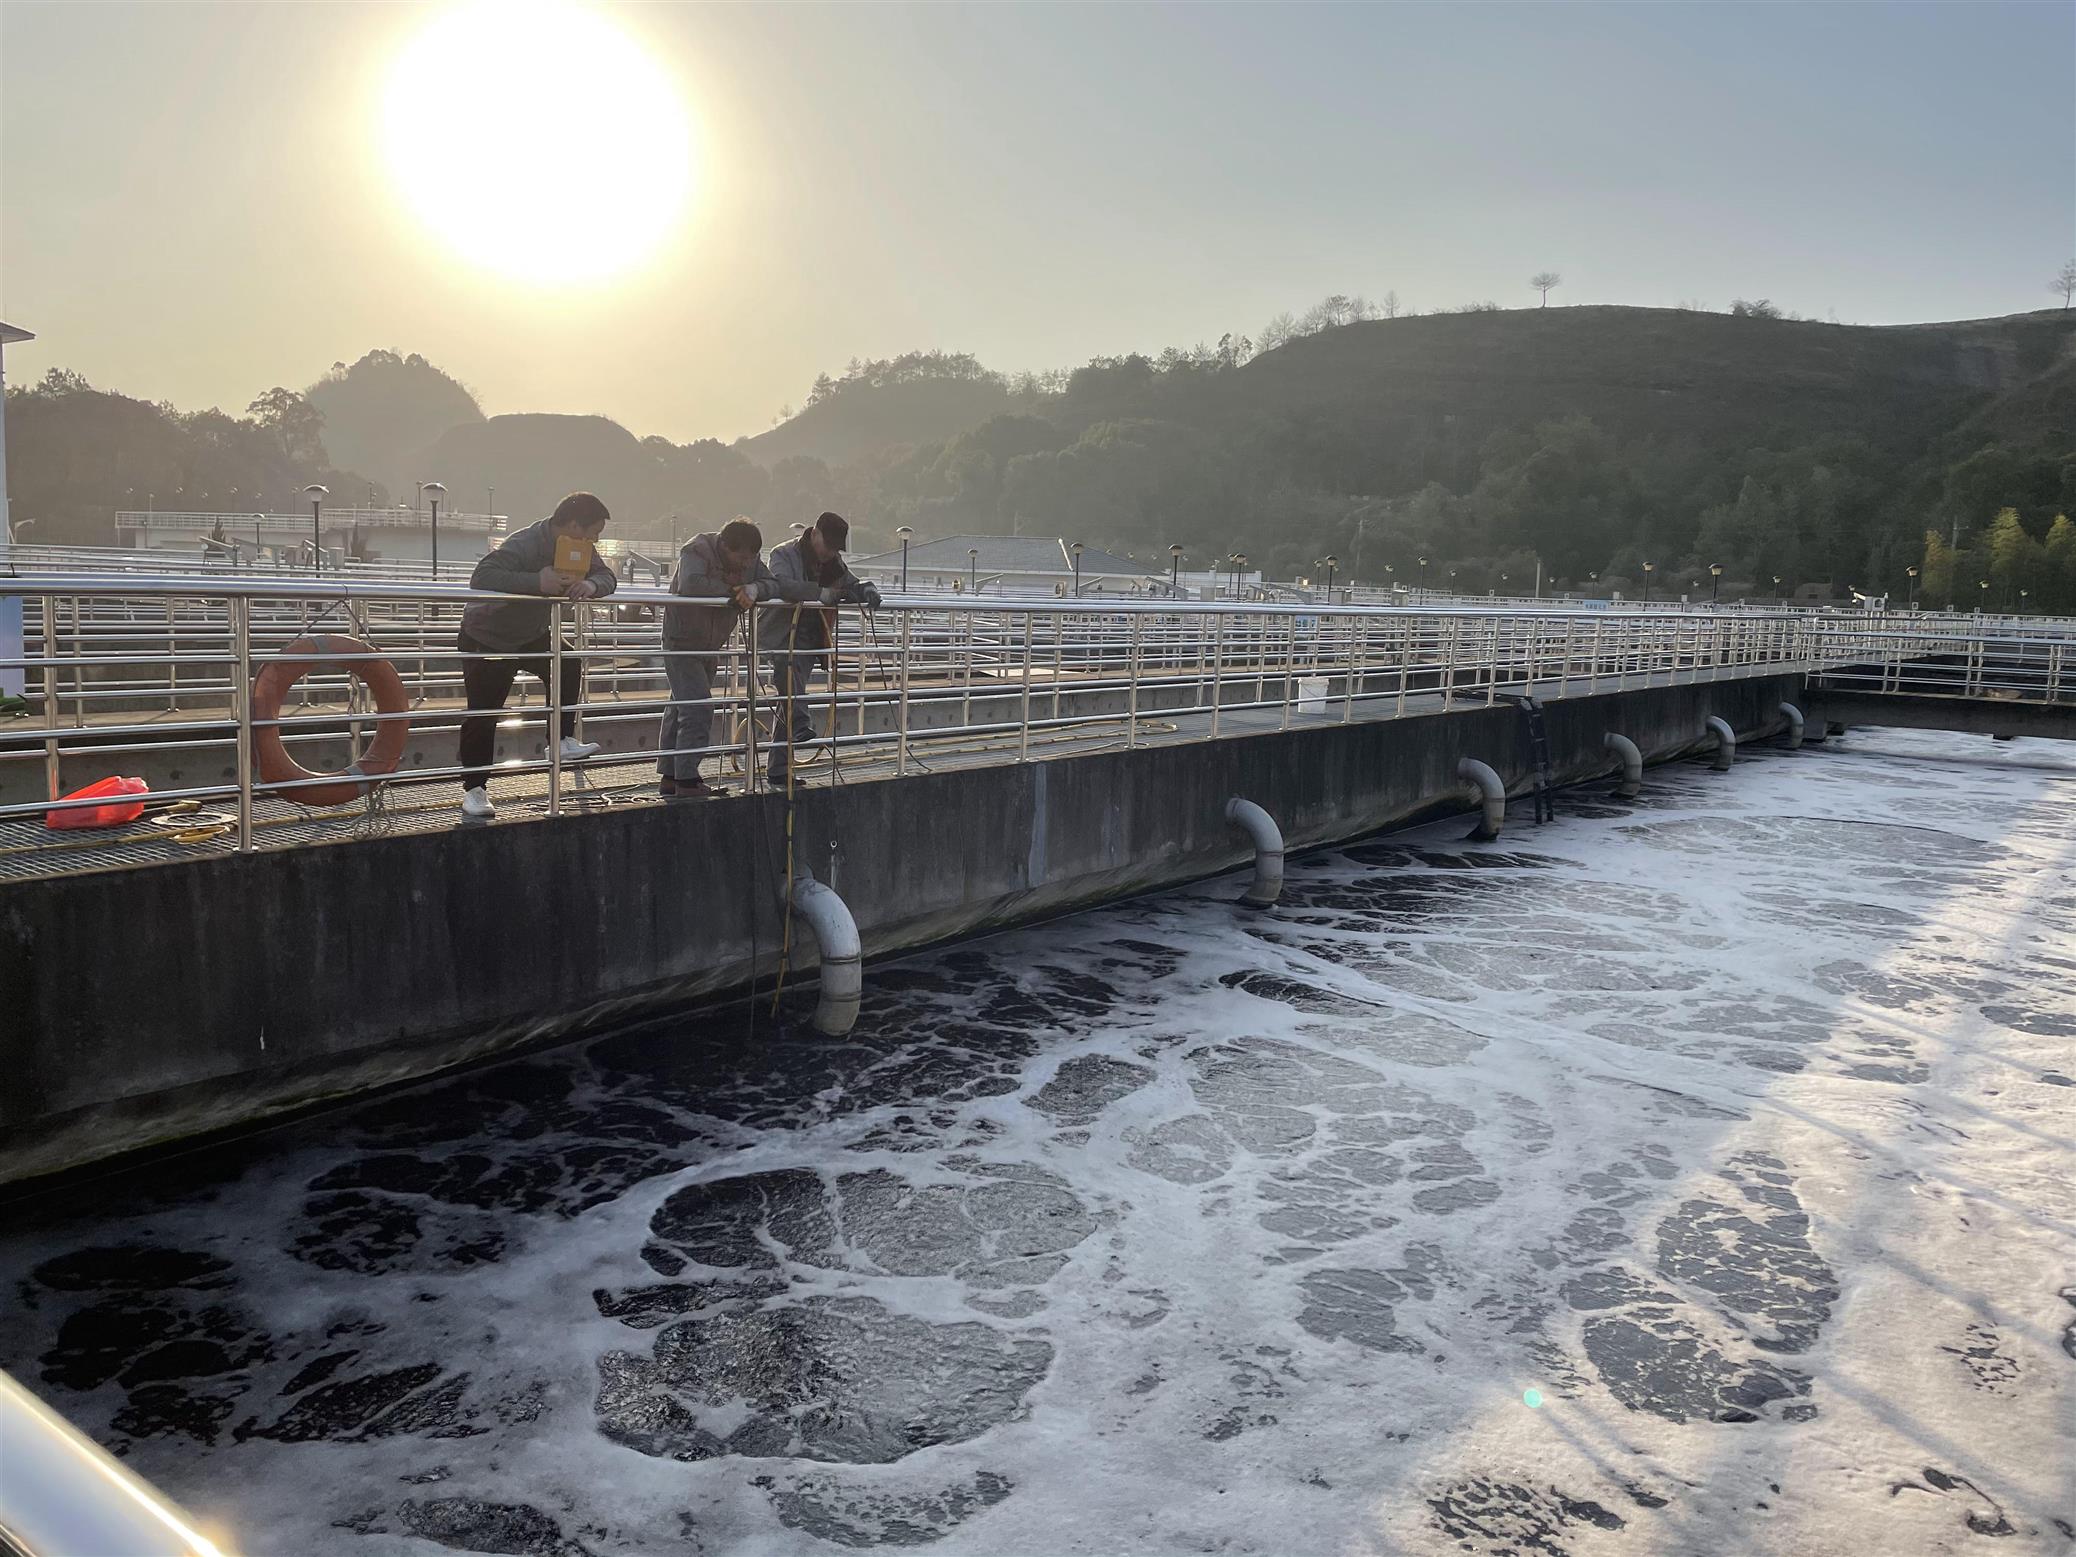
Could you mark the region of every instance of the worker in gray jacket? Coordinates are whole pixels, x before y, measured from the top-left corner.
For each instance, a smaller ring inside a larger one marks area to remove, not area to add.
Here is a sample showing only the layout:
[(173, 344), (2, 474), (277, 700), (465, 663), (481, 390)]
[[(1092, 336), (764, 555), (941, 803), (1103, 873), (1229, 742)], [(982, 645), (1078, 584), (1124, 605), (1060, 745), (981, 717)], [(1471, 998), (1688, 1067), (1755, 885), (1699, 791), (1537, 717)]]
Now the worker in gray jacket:
[(791, 781), (794, 745), (816, 739), (807, 699), (811, 680), (828, 660), (835, 606), (852, 602), (878, 608), (881, 596), (873, 585), (860, 581), (841, 560), (848, 541), (848, 522), (835, 512), (825, 512), (795, 540), (773, 549), (769, 564), (780, 605), (758, 625), (759, 647), (768, 651), (780, 702), (771, 738), (768, 777), (775, 787)]
[[(550, 647), (551, 597), (578, 601), (610, 595), (618, 584), (612, 569), (597, 556), (596, 543), (610, 517), (605, 504), (594, 494), (579, 491), (562, 499), (551, 516), (510, 534), (498, 548), (480, 560), (471, 576), (471, 588), (503, 594), (544, 597), (537, 600), (489, 600), (472, 603), (464, 612), (458, 637), (468, 714), (461, 722), (458, 753), (465, 817), (482, 821), (495, 815), (487, 789), (499, 718), (518, 672), (526, 670), (547, 686), (552, 663), (560, 677), (563, 713), (559, 735), (562, 760), (579, 761), (596, 754), (599, 746), (576, 739), (576, 710), (583, 701), (583, 664), (567, 642)], [(559, 540), (580, 541), (590, 556), (588, 570), (579, 576), (555, 568)]]
[(695, 606), (665, 606), (662, 635), (670, 694), (659, 738), (660, 790), (667, 799), (702, 799), (720, 793), (700, 776), (700, 753), (711, 744), (714, 703), (710, 694), (715, 666), (743, 614), (756, 604), (776, 597), (772, 575), (761, 559), (762, 533), (748, 519), (736, 518), (717, 532), (700, 533), (681, 549), (672, 585), (673, 595), (708, 603)]

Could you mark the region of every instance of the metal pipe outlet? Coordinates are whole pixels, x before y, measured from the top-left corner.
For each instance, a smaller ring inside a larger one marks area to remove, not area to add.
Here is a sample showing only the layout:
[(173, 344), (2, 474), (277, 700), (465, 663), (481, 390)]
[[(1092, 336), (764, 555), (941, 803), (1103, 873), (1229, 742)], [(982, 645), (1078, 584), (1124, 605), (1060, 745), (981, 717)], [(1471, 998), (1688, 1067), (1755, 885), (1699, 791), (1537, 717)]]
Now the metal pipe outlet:
[(1621, 766), (1621, 780), (1615, 793), (1621, 798), (1633, 798), (1641, 792), (1643, 761), (1640, 749), (1628, 736), (1616, 733), (1606, 733), (1603, 739), (1604, 748), (1617, 755)]
[(1506, 789), (1497, 772), (1489, 765), (1476, 759), (1464, 758), (1458, 762), (1457, 776), (1473, 785), (1481, 804), (1481, 819), (1468, 837), (1488, 841), (1499, 837), (1506, 810)]
[(793, 910), (805, 920), (815, 936), (819, 953), (819, 999), (813, 1019), (816, 1030), (833, 1037), (847, 1034), (856, 1022), (862, 997), (862, 951), (860, 935), (853, 916), (835, 891), (805, 874), (793, 880), (790, 897)]
[(1805, 717), (1796, 705), (1783, 701), (1778, 706), (1779, 713), (1786, 719), (1788, 725), (1787, 743), (1789, 750), (1798, 749), (1803, 742), (1805, 730)]
[(1716, 771), (1728, 770), (1735, 758), (1738, 738), (1731, 726), (1722, 717), (1710, 715), (1706, 721), (1706, 728), (1717, 736), (1717, 743), (1712, 768)]
[(1256, 803), (1234, 796), (1225, 807), (1225, 816), (1244, 832), (1255, 849), (1255, 873), (1253, 881), (1241, 900), (1260, 907), (1276, 903), (1282, 889), (1284, 870), (1284, 842), (1279, 828), (1270, 814)]

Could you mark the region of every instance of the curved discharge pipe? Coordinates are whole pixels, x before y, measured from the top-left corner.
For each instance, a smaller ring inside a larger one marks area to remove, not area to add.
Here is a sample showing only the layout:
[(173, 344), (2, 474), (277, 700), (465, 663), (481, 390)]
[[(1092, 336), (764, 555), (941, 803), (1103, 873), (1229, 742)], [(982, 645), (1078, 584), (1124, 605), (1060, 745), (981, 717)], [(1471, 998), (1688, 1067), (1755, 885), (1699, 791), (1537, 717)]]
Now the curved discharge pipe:
[(1620, 798), (1633, 798), (1639, 794), (1642, 786), (1643, 759), (1639, 748), (1628, 736), (1616, 733), (1606, 733), (1603, 739), (1604, 748), (1618, 756), (1621, 766), (1621, 780), (1615, 792)]
[(847, 1035), (857, 1020), (862, 996), (862, 946), (853, 916), (835, 891), (805, 874), (791, 883), (791, 905), (814, 933), (819, 951), (819, 998), (812, 1022), (818, 1031), (831, 1036)]
[(1282, 890), (1284, 867), (1284, 844), (1280, 830), (1272, 817), (1259, 804), (1234, 796), (1225, 807), (1225, 816), (1246, 834), (1256, 851), (1254, 881), (1240, 900), (1259, 907), (1276, 903)]
[(1803, 742), (1805, 729), (1805, 717), (1796, 705), (1783, 701), (1778, 706), (1778, 711), (1788, 722), (1787, 745), (1790, 750), (1798, 749)]
[(1706, 728), (1717, 736), (1717, 743), (1712, 768), (1716, 771), (1728, 770), (1735, 758), (1737, 746), (1737, 737), (1730, 725), (1719, 716), (1710, 715), (1706, 721)]
[(1481, 817), (1479, 823), (1468, 836), (1472, 839), (1489, 841), (1499, 836), (1504, 820), (1506, 804), (1505, 786), (1494, 769), (1483, 761), (1464, 757), (1457, 763), (1457, 776), (1474, 786), (1481, 804)]

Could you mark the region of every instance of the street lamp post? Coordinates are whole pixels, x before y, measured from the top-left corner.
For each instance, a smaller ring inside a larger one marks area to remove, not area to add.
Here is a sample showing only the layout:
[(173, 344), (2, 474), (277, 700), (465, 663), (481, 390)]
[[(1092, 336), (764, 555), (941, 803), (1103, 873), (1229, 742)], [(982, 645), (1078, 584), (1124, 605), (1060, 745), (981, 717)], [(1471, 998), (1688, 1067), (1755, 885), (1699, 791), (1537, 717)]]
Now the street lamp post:
[(1711, 605), (1714, 606), (1718, 602), (1720, 577), (1723, 571), (1723, 565), (1718, 563), (1710, 565), (1709, 571), (1711, 576)]
[(1419, 573), (1419, 584), (1423, 597), (1426, 590), (1426, 572), (1428, 565), (1428, 558), (1421, 555), (1418, 559)]
[(439, 532), (438, 528), (440, 503), (446, 492), (444, 485), (436, 481), (422, 484), (422, 493), (431, 500), (431, 553), (432, 575), (436, 582), (439, 575)]
[(1326, 584), (1326, 598), (1329, 605), (1333, 604), (1333, 591), (1334, 579), (1338, 561), (1337, 556), (1329, 555), (1322, 560), (1327, 571)]
[(1990, 584), (1987, 579), (1979, 581), (1979, 589), (1978, 604), (1976, 608), (1977, 615), (1982, 612)]
[(1237, 601), (1241, 597), (1242, 579), (1247, 563), (1246, 555), (1235, 553), (1234, 597)]
[(1775, 597), (1777, 606), (1782, 603), (1781, 587), (1783, 582), (1781, 576), (1776, 575), (1772, 577), (1772, 582), (1775, 589)]
[(1169, 550), (1171, 557), (1171, 596), (1179, 598), (1179, 564), (1184, 552), (1180, 544), (1171, 544)]
[(1081, 591), (1081, 557), (1084, 547), (1083, 543), (1077, 541), (1070, 546), (1073, 575), (1073, 597), (1078, 599)]
[(313, 570), (321, 574), (322, 568), (321, 510), (324, 499), (330, 494), (327, 487), (313, 483), (303, 488), (303, 495), (310, 500), (313, 528)]
[(969, 547), (969, 594), (977, 594), (977, 566), (978, 548)]
[(1911, 566), (1906, 569), (1908, 581), (1908, 609), (1915, 611), (1917, 603), (1918, 580), (1920, 571), (1917, 566)]
[(1647, 607), (1651, 600), (1652, 576), (1654, 569), (1654, 564), (1646, 560), (1642, 565), (1644, 576), (1644, 603)]
[(255, 528), (255, 541), (254, 566), (256, 567), (261, 563), (263, 548), (263, 528), (264, 514), (256, 512), (253, 516)]
[(901, 592), (906, 594), (908, 590), (909, 572), (909, 552), (912, 528), (906, 525), (897, 527), (896, 533), (900, 540), (901, 548)]

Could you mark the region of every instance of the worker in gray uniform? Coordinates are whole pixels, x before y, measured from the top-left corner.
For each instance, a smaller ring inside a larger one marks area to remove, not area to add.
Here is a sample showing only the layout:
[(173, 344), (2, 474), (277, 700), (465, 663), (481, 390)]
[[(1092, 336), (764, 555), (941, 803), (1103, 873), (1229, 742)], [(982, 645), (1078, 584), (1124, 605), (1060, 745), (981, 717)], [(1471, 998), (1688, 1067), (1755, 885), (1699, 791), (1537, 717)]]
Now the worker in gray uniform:
[(797, 539), (772, 549), (768, 562), (779, 604), (758, 625), (759, 647), (768, 650), (779, 702), (769, 749), (768, 778), (775, 787), (790, 782), (796, 745), (816, 739), (808, 701), (812, 679), (829, 661), (835, 608), (843, 603), (878, 608), (881, 595), (872, 584), (860, 581), (842, 561), (850, 530), (846, 519), (833, 512), (824, 512)]
[(681, 549), (671, 593), (701, 603), (665, 606), (662, 636), (670, 695), (659, 737), (660, 791), (666, 799), (702, 799), (720, 793), (700, 776), (700, 752), (711, 744), (714, 705), (710, 690), (717, 659), (746, 611), (777, 596), (773, 577), (761, 558), (762, 534), (751, 521), (739, 517), (714, 532), (698, 534)]

